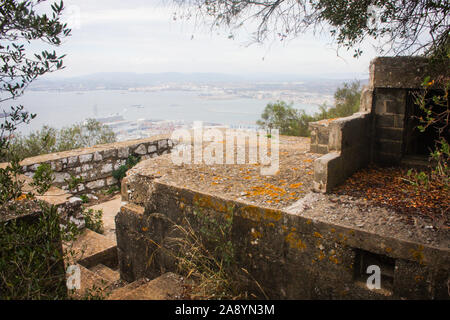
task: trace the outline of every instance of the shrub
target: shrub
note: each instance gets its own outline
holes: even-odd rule
[[[309,136],[309,122],[319,121],[319,120],[349,116],[358,111],[359,109],[361,90],[359,80],[349,84],[345,82],[342,88],[338,88],[334,96],[336,106],[328,109],[325,105],[320,106],[320,112],[313,115],[309,115],[303,110],[298,110],[293,107],[292,103],[288,104],[282,100],[275,103],[269,103],[266,107],[257,123],[261,128],[265,129],[269,132],[273,129],[278,129],[281,135],[302,136]]]
[[[94,119],[88,119],[83,123],[79,123],[59,130],[48,126],[44,126],[39,130],[33,132],[26,136],[16,135],[9,143],[10,152],[2,157],[1,161],[10,161],[12,154],[22,159],[43,154],[65,151],[80,148],[89,147],[94,145],[115,142],[116,138],[114,133],[109,127],[102,124]]]
[[[121,181],[126,175],[126,172],[133,167],[140,161],[140,157],[133,156],[129,156],[127,159],[125,164],[120,166],[119,167],[118,169],[113,171],[112,174],[113,177],[119,181],[119,185]]]
[[[103,221],[102,219],[103,215],[103,210],[96,210],[89,208],[87,209],[83,209],[83,214],[86,228],[98,233],[103,234],[104,230]]]

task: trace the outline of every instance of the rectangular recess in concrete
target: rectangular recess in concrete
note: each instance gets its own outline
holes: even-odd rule
[[[392,292],[394,284],[395,259],[389,257],[385,255],[376,254],[371,252],[359,249],[355,249],[354,276],[354,280],[365,283],[370,275],[371,274],[367,274],[367,268],[372,265],[376,265],[380,268],[381,276],[381,288]]]

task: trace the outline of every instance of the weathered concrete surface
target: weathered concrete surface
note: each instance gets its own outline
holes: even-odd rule
[[[325,154],[329,152],[329,144],[330,124],[334,119],[326,119],[321,121],[313,122],[309,122],[309,128],[311,136],[310,148],[310,152],[322,154]]]
[[[329,123],[328,135],[328,147],[329,153],[315,160],[314,165],[314,189],[321,192],[329,192],[332,188],[341,183],[349,176],[360,168],[367,166],[370,161],[370,137],[371,114],[367,112],[360,112],[348,117],[336,119]]]
[[[115,268],[117,265],[117,249],[115,241],[109,239],[102,235],[85,228],[80,236],[66,248],[73,250],[75,254],[73,258],[76,261],[70,261],[66,263],[70,263],[76,262],[87,268],[90,268],[101,263],[111,268]]]
[[[184,290],[183,286],[184,280],[181,276],[173,273],[165,273],[159,277],[148,282],[144,281],[137,282],[116,290],[108,297],[108,300],[176,300],[181,298]]]
[[[426,58],[416,57],[379,57],[371,61],[369,86],[362,88],[360,103],[360,112],[350,117],[334,119],[328,123],[322,121],[310,123],[311,135],[311,152],[322,154],[340,152],[341,156],[337,158],[334,153],[316,160],[314,189],[318,191],[327,192],[333,187],[341,182],[356,170],[371,162],[380,165],[399,165],[404,157],[407,142],[406,135],[412,128],[406,128],[406,124],[408,108],[413,108],[411,90],[423,90],[422,83],[426,76],[436,77],[439,75],[448,74],[449,70],[434,70]]]
[[[372,60],[370,64],[370,75],[369,84],[370,88],[389,88],[406,89],[421,88],[423,81],[426,76],[430,76],[434,77],[450,71],[446,70],[433,70],[428,63],[428,59],[421,57],[401,57],[378,57]]]
[[[108,287],[112,284],[106,279],[97,273],[88,269],[81,265],[77,264],[76,265],[80,270],[80,288],[75,290],[70,290],[69,292],[71,299],[85,299],[89,297],[89,294],[97,294],[100,292],[95,292],[94,288],[98,290],[103,294],[104,293],[105,295],[110,291]]]
[[[384,228],[382,232],[369,226],[355,227],[345,222],[328,221],[326,214],[321,214],[314,209],[314,199],[310,199],[301,205],[279,210],[250,204],[244,201],[233,200],[202,191],[183,188],[151,176],[147,177],[141,175],[140,186],[146,178],[146,185],[152,186],[145,193],[147,200],[140,206],[131,203],[123,206],[116,218],[120,273],[123,279],[130,281],[143,277],[153,278],[166,272],[175,271],[175,259],[177,247],[169,239],[177,235],[173,224],[183,224],[184,217],[199,229],[194,213],[208,215],[220,221],[232,219],[231,236],[234,252],[234,258],[239,267],[246,269],[261,286],[269,297],[275,299],[381,299],[400,298],[449,299],[447,281],[449,276],[450,254],[447,242],[430,245],[419,236],[408,238]],[[360,252],[366,252],[392,259],[394,264],[388,266],[387,272],[393,275],[392,283],[378,291],[368,289],[362,280],[369,275],[358,273],[355,268]],[[252,279],[241,280],[250,291],[260,292]],[[327,205],[330,210],[334,204],[325,198]]]

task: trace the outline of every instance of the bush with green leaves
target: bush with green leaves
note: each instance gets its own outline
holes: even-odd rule
[[[68,298],[65,277],[64,259],[70,254],[70,247],[63,249],[61,242],[72,242],[78,234],[78,230],[74,224],[68,223],[62,233],[60,226],[60,218],[55,207],[41,202],[35,202],[34,209],[36,214],[23,217],[0,222],[0,300],[38,300],[42,299],[49,300]]]
[[[411,179],[410,182],[415,185],[427,188],[430,183],[441,185],[444,192],[448,192],[450,184],[450,169],[449,165],[450,155],[450,146],[449,142],[450,134],[450,101],[449,97],[450,89],[450,77],[445,75],[432,80],[430,76],[426,76],[422,84],[423,90],[414,94],[415,103],[422,113],[418,118],[419,122],[417,129],[422,134],[428,130],[435,130],[438,134],[438,138],[434,143],[434,149],[430,152],[431,170],[428,172],[411,169],[408,173]],[[450,55],[442,57],[437,61],[432,61],[434,67],[448,65]],[[450,53],[450,45],[448,50]]]
[[[351,83],[344,83],[343,87],[338,88],[334,94],[335,106],[329,109],[324,105],[320,106],[320,112],[313,115],[309,115],[303,110],[299,110],[294,108],[292,103],[288,104],[282,100],[275,103],[269,103],[266,107],[257,123],[261,128],[265,129],[269,132],[273,129],[278,129],[281,135],[300,136],[309,136],[309,122],[319,121],[319,120],[349,116],[359,110],[361,90],[359,80]]]
[[[140,161],[140,157],[138,157],[130,155],[127,159],[125,164],[121,165],[118,169],[113,171],[112,174],[113,177],[119,181],[119,183],[120,183],[122,179],[126,176],[126,172],[133,167]]]
[[[107,126],[94,119],[88,119],[83,123],[79,123],[60,129],[56,129],[48,126],[44,126],[39,130],[33,132],[26,136],[18,135],[11,139],[9,147],[10,151],[9,154],[14,154],[22,158],[26,158],[38,155],[64,151],[81,148],[88,147],[95,145],[115,142],[116,138],[115,133]],[[10,160],[6,154],[2,160]]]
[[[86,228],[98,233],[103,234],[104,230],[103,222],[102,217],[103,219],[103,210],[95,210],[91,208],[84,208],[83,210],[83,214]]]
[[[53,174],[53,170],[51,169],[51,165],[47,163],[43,163],[38,166],[38,167],[36,171],[33,176],[33,181],[31,185],[37,188],[37,192],[41,194],[43,194],[48,191],[54,179]]]

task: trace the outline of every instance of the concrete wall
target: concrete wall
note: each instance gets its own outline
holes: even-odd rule
[[[101,145],[88,148],[79,149],[56,153],[43,155],[26,159],[21,162],[25,175],[32,177],[38,166],[42,163],[49,163],[54,171],[54,185],[66,190],[69,186],[65,180],[71,178],[71,176],[83,178],[83,182],[79,184],[76,191],[81,193],[104,188],[117,184],[118,181],[112,176],[113,171],[117,169],[124,164],[129,156],[139,156],[142,160],[169,152],[173,145],[172,141],[166,135],[162,135],[145,139],[128,141]]]
[[[360,105],[360,112],[350,117],[336,119],[328,122],[324,121],[310,123],[311,137],[311,144],[310,151],[326,155],[315,160],[314,169],[314,189],[321,192],[327,192],[340,183],[357,170],[371,162],[380,165],[397,165],[401,163],[404,156],[406,111],[411,89],[417,90],[422,88],[422,82],[426,76],[436,76],[449,70],[433,70],[425,58],[409,57],[383,57],[374,59],[370,65],[370,78],[369,85],[362,90]]]
[[[329,145],[329,132],[330,134],[329,124],[332,122],[329,120],[323,120],[315,122],[310,122],[309,127],[311,139],[310,144],[310,152],[314,153],[325,154],[329,153],[328,143]]]
[[[447,285],[450,257],[448,250],[439,249],[322,221],[309,219],[299,214],[259,207],[159,182],[148,177],[146,181],[141,177],[129,186],[133,199],[148,199],[140,205],[131,203],[124,206],[116,217],[119,263],[122,278],[130,282],[142,277],[152,278],[168,271],[177,271],[173,254],[178,249],[168,240],[177,235],[173,227],[174,223],[182,224],[185,216],[198,233],[202,227],[196,218],[200,213],[220,222],[224,219],[232,221],[230,237],[234,252],[234,260],[239,268],[245,268],[251,276],[240,280],[243,287],[263,297],[254,280],[262,286],[267,296],[272,299],[393,299],[405,298],[414,299],[448,299]],[[360,278],[359,264],[364,257],[373,256],[381,257],[380,263],[392,277],[392,282],[383,285],[381,290],[372,291],[365,286],[365,278]],[[138,195],[133,193],[140,193],[145,189],[147,193]]]
[[[370,134],[372,115],[367,112],[359,112],[351,116],[343,118],[336,119],[329,123],[327,130],[328,134],[328,153],[314,161],[314,181],[313,187],[316,191],[325,192],[329,192],[332,188],[341,183],[349,176],[359,169],[366,166],[370,160]]]

